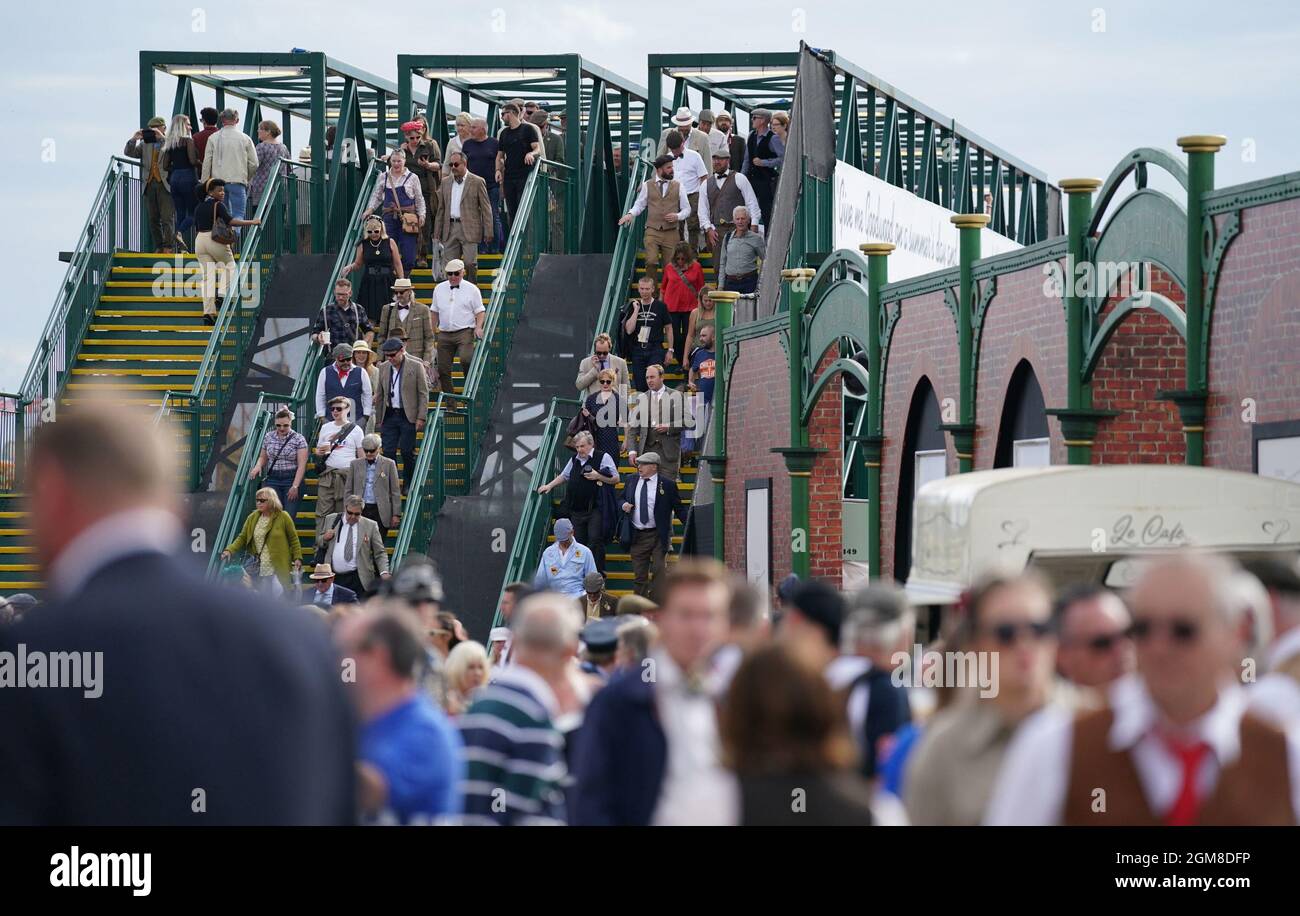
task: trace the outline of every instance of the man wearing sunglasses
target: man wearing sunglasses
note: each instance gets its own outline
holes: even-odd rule
[[[366,426],[374,401],[374,396],[368,372],[354,364],[353,349],[351,343],[337,343],[332,350],[332,362],[324,366],[319,373],[316,388],[316,414],[319,420],[329,419],[326,405],[340,397],[347,398],[351,407],[350,414],[362,427]]]
[[[479,245],[489,245],[493,242],[495,219],[488,187],[482,178],[469,170],[468,161],[464,153],[456,152],[448,157],[449,178],[441,184],[438,192],[439,206],[434,234],[443,244],[443,255],[448,261],[458,259],[464,261],[467,279],[472,283],[476,282],[476,265]]]
[[[1249,625],[1235,580],[1240,571],[1228,558],[1187,552],[1152,563],[1127,595],[1136,652],[1136,674],[1117,680],[1108,693],[1108,706],[1074,716],[1052,710],[1025,727],[1010,751],[986,820],[996,824],[1195,825],[1293,825],[1300,821],[1300,741],[1247,712],[1247,695],[1240,681]]]
[[[1127,607],[1115,593],[1099,585],[1083,584],[1065,590],[1055,601],[1054,619],[1059,641],[1057,660],[1057,671],[1073,685],[1088,690],[1103,689],[1131,670],[1133,666],[1133,646],[1129,636],[1130,618]]]
[[[347,491],[346,486],[351,463],[358,457],[364,437],[363,429],[349,419],[350,401],[345,397],[335,397],[329,406],[332,419],[321,426],[315,453],[325,458],[325,469],[318,474],[316,511],[316,538],[320,539],[327,516],[341,510]]]

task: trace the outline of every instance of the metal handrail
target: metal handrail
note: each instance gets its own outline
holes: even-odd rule
[[[255,461],[274,412],[280,406],[288,406],[295,411],[295,427],[311,444],[316,379],[326,359],[323,348],[309,342],[296,377],[292,394],[285,396],[260,393],[241,458],[226,504],[214,543],[217,548],[209,559],[208,575],[215,575],[220,569],[219,554],[233,538],[247,512],[251,510],[248,473]],[[367,194],[359,194],[346,235],[340,245],[331,276],[324,292],[321,308],[325,307],[333,300],[333,280],[342,275],[342,268],[353,260],[353,250],[360,237],[362,227],[361,214],[365,209]],[[379,170],[373,161],[365,179],[369,179]]]
[[[114,227],[107,227],[105,217],[110,216],[122,182],[130,178],[129,169],[139,167],[139,161],[119,156],[111,156],[86,220],[78,236],[78,244],[71,257],[57,296],[40,338],[41,342],[33,356],[19,390],[28,405],[38,407],[37,421],[46,394],[52,399],[57,398],[75,353],[64,354],[68,357],[63,378],[43,394],[40,387],[48,380],[51,362],[57,349],[54,344],[62,338],[72,337],[67,332],[73,322],[72,309],[86,276],[102,233],[107,230],[110,237],[104,246],[104,253],[111,257],[116,246],[112,237]],[[82,297],[83,313],[76,323],[83,336],[86,317],[100,298],[96,295]],[[108,279],[107,269],[100,278],[97,293]]]
[[[594,334],[609,333],[617,341],[616,322],[628,297],[628,287],[635,270],[636,258],[644,232],[646,214],[644,210],[637,218],[619,228],[601,307],[595,326]],[[652,160],[653,144],[649,141],[643,141],[641,152],[631,170],[622,213],[628,213],[636,201],[640,188],[652,170]]]
[[[554,415],[556,407],[561,404],[572,404],[580,409],[581,401],[553,398],[543,439],[534,468],[534,479],[526,495],[502,586],[517,580],[526,573],[531,551],[541,542],[536,530],[540,516],[543,530],[549,515],[550,497],[537,493],[536,487],[552,477],[537,478],[539,471],[553,462],[557,445],[562,439],[567,421]],[[593,330],[592,338],[601,333],[610,333],[616,340],[615,324],[622,310],[631,276],[635,270],[636,256],[644,230],[645,212],[619,228],[600,312]],[[651,158],[654,149],[652,141],[643,141],[640,154],[632,167],[622,213],[630,211],[652,167]],[[559,433],[552,429],[552,423],[559,424]]]
[[[545,250],[549,225],[545,208],[547,189],[552,178],[547,170],[549,166],[569,167],[539,158],[530,174],[520,198],[520,218],[513,227],[495,278],[484,324],[484,333],[465,378],[462,395],[444,392],[427,416],[424,441],[408,486],[408,507],[403,513],[391,566],[397,570],[414,543],[432,538],[437,516],[447,495],[445,460],[447,423],[444,402],[460,402],[464,419],[465,441],[465,478],[467,486],[476,465],[480,442],[493,408],[503,365],[508,355],[517,323],[502,323],[513,294],[522,306],[536,258]],[[432,483],[432,491],[425,493],[436,450],[439,474]],[[493,368],[493,347],[500,362]],[[526,239],[532,241],[531,248],[525,249]]]
[[[505,571],[502,589],[505,585],[518,580],[530,581],[527,577],[537,547],[542,543],[550,516],[550,495],[538,493],[538,487],[554,478],[554,463],[567,428],[568,418],[557,414],[561,406],[580,408],[581,402],[576,399],[552,398],[541,441]],[[492,627],[501,625],[499,606],[494,613]]]

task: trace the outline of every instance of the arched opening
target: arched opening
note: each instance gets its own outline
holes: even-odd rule
[[[1050,465],[1050,440],[1044,398],[1032,366],[1027,360],[1021,360],[1014,371],[1003,406],[995,455],[994,467],[1041,467]]]
[[[929,379],[923,377],[914,391],[909,409],[900,467],[894,551],[894,578],[901,582],[905,581],[910,570],[913,508],[915,492],[928,481],[946,477],[947,461],[945,436],[940,428],[941,418],[940,406]]]

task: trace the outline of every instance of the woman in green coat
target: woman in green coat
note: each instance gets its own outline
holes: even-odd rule
[[[259,561],[251,573],[256,589],[277,594],[291,588],[291,571],[301,569],[301,546],[292,517],[284,511],[275,489],[265,487],[258,490],[255,497],[257,508],[248,516],[238,537],[222,552],[222,561],[228,561],[235,552],[243,550]]]

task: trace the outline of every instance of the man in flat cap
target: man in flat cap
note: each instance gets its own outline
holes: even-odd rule
[[[686,188],[674,178],[673,168],[675,157],[665,154],[654,160],[655,176],[644,182],[631,209],[619,219],[619,226],[630,223],[643,212],[647,212],[644,236],[645,260],[645,275],[659,281],[659,265],[671,263],[673,251],[680,238],[680,225],[690,217],[692,210]]]
[[[629,479],[623,491],[622,511],[631,514],[632,531],[631,556],[634,569],[634,590],[636,594],[649,597],[654,581],[663,573],[671,541],[672,519],[674,514],[685,524],[686,505],[682,502],[676,482],[659,474],[659,455],[652,451],[636,456],[637,475]]]
[[[752,111],[750,116],[753,128],[747,140],[743,172],[749,179],[757,196],[763,219],[770,223],[774,195],[780,168],[784,157],[784,143],[771,128],[771,111],[760,108]]]
[[[584,577],[597,572],[591,549],[574,540],[574,527],[569,519],[563,518],[556,521],[553,528],[554,542],[545,549],[535,575],[533,584],[536,589],[555,591],[574,598],[580,598],[585,595]]]
[[[429,407],[429,386],[424,366],[418,359],[407,355],[403,341],[397,338],[390,338],[380,347],[384,360],[379,369],[379,391],[377,400],[377,423],[382,439],[384,453],[390,457],[401,454],[403,484],[409,495],[409,484],[414,468],[417,433],[424,428]]]
[[[588,621],[605,617],[612,617],[616,615],[616,600],[605,589],[605,579],[598,571],[586,575],[583,580],[584,596],[582,600],[585,616]]]

